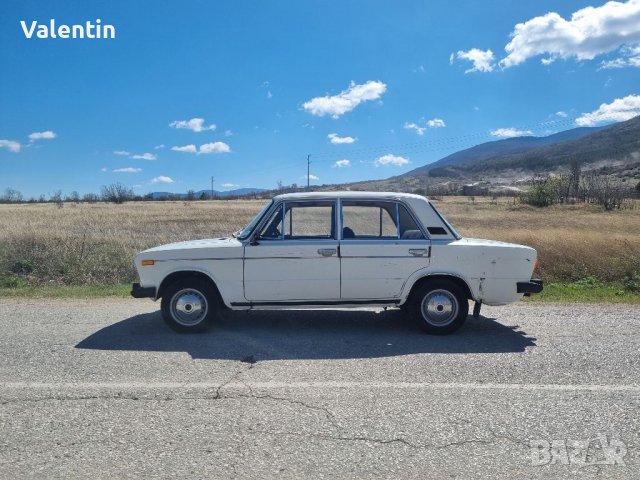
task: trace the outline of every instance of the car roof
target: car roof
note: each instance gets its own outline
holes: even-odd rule
[[[390,200],[397,199],[417,199],[423,201],[429,201],[423,196],[413,194],[397,192],[384,192],[362,191],[330,191],[326,192],[318,191],[312,192],[302,192],[281,194],[274,197],[274,200],[289,200],[312,199],[332,199],[336,198],[363,199],[363,198],[370,199]]]

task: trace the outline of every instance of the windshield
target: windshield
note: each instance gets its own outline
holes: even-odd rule
[[[244,239],[248,237],[256,225],[260,220],[265,213],[271,206],[273,204],[273,200],[266,204],[263,208],[251,221],[248,225],[233,235],[240,239]]]

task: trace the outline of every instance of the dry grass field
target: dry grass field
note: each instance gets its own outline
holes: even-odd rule
[[[54,204],[22,204],[0,205],[0,282],[35,285],[52,284],[75,285],[97,285],[127,283],[136,279],[131,259],[137,251],[159,244],[189,239],[206,238],[226,235],[244,226],[261,207],[265,201],[230,201],[205,202],[140,202],[121,205],[105,204],[65,204],[62,209]],[[587,205],[564,205],[540,209],[512,203],[512,199],[498,199],[497,204],[486,198],[446,197],[434,203],[464,236],[481,237],[527,244],[538,249],[540,256],[540,274],[547,282],[572,281],[591,276],[606,282],[617,282],[640,273],[640,208],[609,212]]]

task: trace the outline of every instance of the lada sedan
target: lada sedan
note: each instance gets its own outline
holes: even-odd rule
[[[183,332],[198,332],[207,328],[225,307],[231,310],[369,306],[398,307],[404,310],[429,334],[447,334],[456,331],[468,318],[470,300],[475,301],[473,314],[477,319],[482,304],[503,305],[542,290],[542,282],[531,278],[537,262],[536,249],[526,246],[495,241],[462,237],[426,197],[412,194],[371,192],[310,192],[278,195],[271,200],[245,228],[227,237],[174,243],[145,250],[134,258],[140,282],[133,285],[132,296],[161,299],[162,317],[171,328]]]

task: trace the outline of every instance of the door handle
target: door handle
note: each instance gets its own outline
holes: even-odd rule
[[[409,254],[413,256],[423,256],[425,255],[427,250],[425,249],[409,249]]]
[[[324,249],[318,249],[317,251],[319,255],[321,255],[325,257],[329,257],[334,255],[337,253],[337,249],[333,248],[326,248]]]

